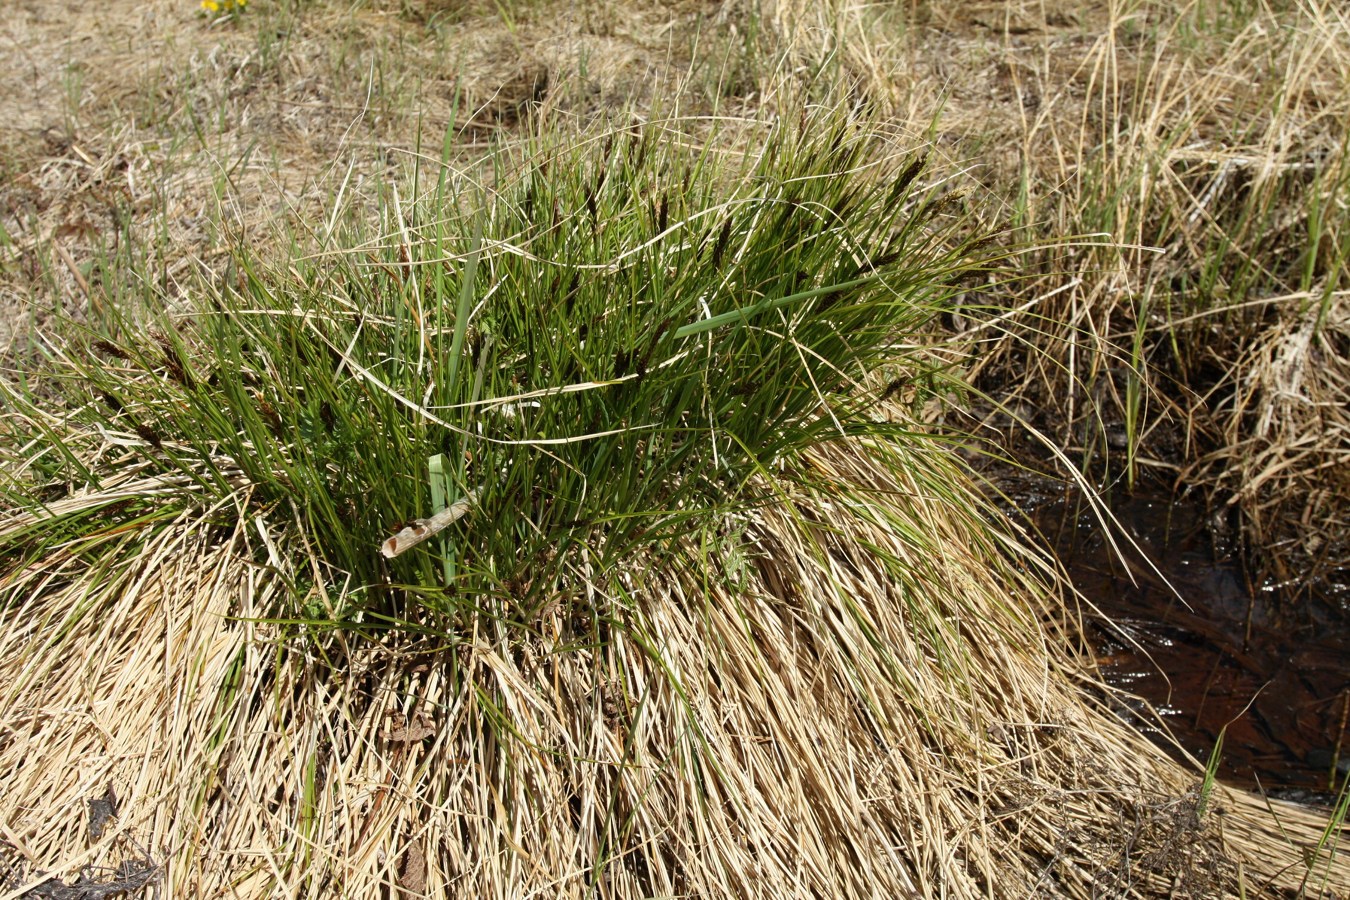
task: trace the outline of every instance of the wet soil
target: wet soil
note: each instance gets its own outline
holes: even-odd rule
[[[1112,547],[1098,518],[1076,493],[1042,489],[1018,498],[1054,549],[1079,592],[1097,609],[1089,616],[1089,630],[1104,681],[1141,699],[1121,701],[1124,715],[1176,755],[1181,755],[1156,724],[1160,718],[1185,750],[1204,763],[1223,734],[1219,776],[1229,784],[1258,789],[1290,799],[1327,803],[1350,772],[1350,618],[1331,598],[1305,598],[1293,609],[1272,586],[1251,583],[1233,548],[1214,536],[1223,533],[1201,501],[1154,491],[1116,499],[1110,506],[1127,541],[1117,537],[1124,560]]]

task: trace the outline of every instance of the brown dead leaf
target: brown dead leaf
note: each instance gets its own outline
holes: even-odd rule
[[[436,729],[430,717],[423,712],[417,712],[410,721],[402,713],[394,713],[390,727],[385,731],[385,736],[388,741],[399,743],[415,743],[435,734]]]
[[[426,890],[426,859],[420,843],[414,841],[410,843],[403,857],[401,869],[398,879],[398,885],[401,896],[422,896]]]
[[[118,816],[119,801],[110,782],[102,797],[88,800],[88,813],[89,821],[88,826],[90,837],[97,842],[103,836],[108,820]]]
[[[97,227],[86,217],[82,216],[78,219],[64,222],[56,228],[55,236],[61,238],[71,237],[86,238],[97,233]]]

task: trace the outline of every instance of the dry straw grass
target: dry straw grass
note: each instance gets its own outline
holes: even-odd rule
[[[1228,502],[1242,509],[1253,545],[1270,548],[1269,565],[1281,585],[1297,587],[1308,583],[1345,590],[1350,547],[1350,388],[1350,292],[1340,291],[1328,295],[1323,309],[1289,309],[1272,318],[1246,349],[1247,356],[1239,361],[1231,400],[1219,410],[1223,429],[1221,447],[1198,462],[1198,469],[1232,495]]]
[[[0,641],[0,897],[19,897],[39,872],[70,885],[154,877],[167,896],[1238,896],[1350,894],[1345,858],[1319,855],[1324,815],[1219,789],[1202,816],[1199,778],[1114,719],[1060,623],[1064,600],[1025,568],[1028,551],[988,535],[977,501],[941,454],[915,451],[905,463],[950,479],[952,495],[935,497],[889,457],[861,443],[823,447],[813,459],[823,479],[850,492],[791,490],[780,505],[727,525],[745,540],[697,550],[739,587],[685,569],[634,568],[627,597],[592,596],[625,616],[607,640],[579,640],[561,611],[548,612],[528,641],[487,626],[454,649],[412,628],[374,642],[338,631],[320,640],[260,621],[309,548],[278,543],[261,520],[195,511],[142,544],[133,529],[101,537],[128,547],[123,566],[89,572],[73,546],[27,566],[4,560],[8,624]],[[139,288],[115,284],[105,237],[160,225],[150,268],[171,288],[197,265],[219,266],[226,235],[267,233],[273,218],[324,208],[332,165],[358,183],[386,165],[380,147],[410,147],[414,107],[437,134],[458,90],[475,113],[460,149],[468,154],[515,124],[511,84],[533,98],[540,65],[553,76],[591,59],[593,82],[542,97],[546,115],[583,117],[618,101],[619,87],[649,71],[697,87],[672,35],[693,33],[699,14],[744,38],[753,11],[760,41],[792,50],[770,66],[728,49],[701,104],[757,105],[780,79],[829,61],[866,101],[892,111],[900,128],[925,135],[941,98],[934,150],[1007,199],[992,215],[1059,234],[1109,229],[1121,243],[1169,247],[1169,257],[1110,248],[1029,260],[1031,320],[1004,320],[1021,338],[1052,320],[1071,324],[1073,340],[983,357],[979,371],[1069,372],[1066,442],[1081,445],[1092,402],[1124,396],[1128,349],[1109,378],[1101,369],[1136,334],[1196,314],[1184,336],[1229,364],[1228,338],[1253,334],[1213,398],[1160,387],[1148,402],[1194,427],[1210,481],[1230,487],[1262,538],[1313,532],[1308,552],[1326,568],[1344,564],[1346,313],[1338,266],[1313,267],[1306,283],[1287,273],[1309,195],[1340,196],[1324,180],[1344,167],[1346,14],[1330,2],[1277,10],[1261,7],[1215,58],[1193,53],[1152,3],[1107,15],[1066,4],[992,4],[897,11],[848,3],[629,5],[583,3],[587,23],[558,25],[525,4],[510,37],[486,14],[456,22],[455,53],[387,38],[431,26],[437,3],[308,14],[269,60],[249,32],[202,29],[180,3],[104,4],[100,22],[74,1],[64,9],[33,2],[7,21],[6,59],[34,72],[30,117],[5,133],[5,303],[37,296],[64,308]],[[1226,240],[1284,276],[1226,294],[1248,270],[1221,264],[1211,292],[1239,311],[1162,310],[1163,287]],[[71,85],[59,76],[86,34],[107,53],[85,69],[70,129],[51,117]],[[207,141],[174,145],[188,107],[218,115]],[[143,482],[133,472],[86,505],[186,486]],[[90,833],[89,807],[114,786],[119,815],[100,837]],[[1159,21],[1165,47],[1125,39],[1140,21]],[[1330,262],[1344,261],[1343,224],[1326,215]],[[1277,103],[1253,74],[1258,64],[1288,87]],[[116,55],[110,35],[126,38],[139,67]],[[23,528],[24,516],[6,512],[0,534]],[[1137,459],[1164,433],[1142,429]],[[1035,407],[1055,395],[1026,388]],[[1241,218],[1249,195],[1262,215]]]
[[[486,626],[455,649],[439,649],[433,636],[322,646],[255,622],[301,548],[274,546],[275,572],[248,564],[249,546],[272,539],[247,520],[220,536],[201,516],[177,522],[115,571],[91,572],[59,554],[8,578],[6,594],[27,598],[0,645],[5,739],[0,755],[6,851],[12,871],[63,878],[149,857],[172,896],[591,896],[1029,896],[1220,895],[1312,886],[1311,897],[1350,888],[1344,866],[1309,877],[1298,861],[1322,838],[1323,818],[1291,805],[1266,810],[1220,788],[1214,800],[1226,815],[1197,815],[1199,781],[1085,697],[1086,672],[1041,630],[1055,600],[1007,561],[1020,548],[990,545],[982,523],[904,472],[947,464],[918,456],[899,468],[860,446],[835,446],[813,457],[823,481],[876,491],[870,497],[799,492],[741,523],[746,549],[702,548],[710,566],[741,572],[734,594],[694,571],[633,568],[629,596],[594,599],[628,610],[607,642],[591,650],[556,610],[531,640]],[[112,784],[120,800],[119,817],[99,841],[88,837],[88,805]],[[111,494],[156,489],[130,480]]]
[[[803,67],[831,55],[858,96],[889,110],[919,135],[931,117],[937,155],[984,182],[987,221],[1046,251],[1025,253],[1010,280],[970,294],[955,336],[970,352],[972,379],[1112,484],[1149,476],[1177,486],[1202,485],[1213,491],[1218,508],[1236,508],[1257,581],[1336,598],[1350,588],[1350,404],[1345,403],[1349,346],[1345,333],[1350,196],[1350,20],[1342,3],[1191,2],[913,4],[904,12],[874,5],[775,3],[766,15]],[[1106,239],[1067,249],[1054,241],[1077,233]]]
[[[975,379],[1100,472],[1104,484],[1150,477],[1215,489],[1218,503],[1238,507],[1249,552],[1275,584],[1343,595],[1350,564],[1344,537],[1350,519],[1344,377],[1348,348],[1344,336],[1350,171],[1345,124],[1350,118],[1350,21],[1342,4],[1316,2],[1231,4],[1196,1],[1182,4],[1131,3],[1090,10],[1074,4],[981,4],[935,18],[950,58],[945,138],[1000,200],[989,214],[1034,241],[1073,233],[1110,236],[1100,244],[1028,254],[1011,284],[972,294],[967,312],[978,325],[991,317],[1012,339],[975,347]],[[967,333],[987,340],[988,326]]]

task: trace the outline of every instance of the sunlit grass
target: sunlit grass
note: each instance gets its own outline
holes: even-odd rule
[[[811,127],[764,126],[763,153],[727,156],[685,149],[677,125],[611,132],[572,145],[545,138],[525,148],[525,164],[491,193],[449,168],[427,164],[407,201],[390,184],[383,228],[324,235],[328,250],[273,266],[240,249],[226,278],[191,291],[191,306],[146,322],[114,314],[95,330],[52,347],[52,375],[70,409],[54,427],[17,391],[9,399],[29,431],[18,440],[50,442],[6,488],[10,503],[33,510],[33,526],[9,540],[35,541],[36,554],[74,537],[233,500],[279,533],[302,532],[323,580],[352,587],[335,618],[396,615],[389,591],[405,585],[425,608],[445,614],[481,613],[526,626],[582,568],[602,578],[731,512],[773,500],[764,479],[809,479],[799,454],[823,441],[896,431],[872,414],[883,391],[921,406],[945,380],[924,349],[924,328],[972,265],[961,220],[921,190],[923,157],[893,151],[841,112],[818,112]],[[448,459],[449,501],[475,493],[474,511],[440,538],[390,563],[374,551],[403,523],[433,514],[429,459]],[[98,493],[129,470],[193,487],[48,517],[54,494]],[[276,615],[299,617],[316,588],[311,571],[293,586],[297,605]]]

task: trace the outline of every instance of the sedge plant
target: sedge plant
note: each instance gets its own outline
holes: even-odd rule
[[[924,404],[944,383],[940,368],[922,353],[926,325],[972,267],[968,225],[922,186],[923,156],[880,152],[876,137],[838,111],[765,127],[763,153],[742,156],[690,150],[673,126],[620,130],[582,141],[536,140],[515,160],[497,157],[494,191],[447,167],[417,184],[406,201],[390,186],[382,229],[329,235],[326,250],[270,268],[240,247],[224,277],[200,287],[187,307],[145,316],[112,310],[101,324],[50,345],[49,387],[63,398],[60,413],[41,408],[35,396],[7,383],[8,423],[24,461],[2,490],[27,523],[5,532],[3,551],[11,558],[41,558],[58,546],[79,546],[91,563],[117,546],[105,536],[155,528],[193,510],[259,519],[274,534],[302,535],[314,564],[295,567],[280,619],[399,623],[413,607],[450,631],[480,614],[525,628],[577,583],[580,570],[606,579],[726,514],[772,500],[767,479],[806,479],[800,453],[823,442],[893,429],[873,414],[882,394]],[[429,460],[444,459],[451,502],[472,496],[474,510],[436,540],[392,560],[376,551],[399,527],[435,513]],[[341,602],[322,601],[330,585],[344,585]]]

